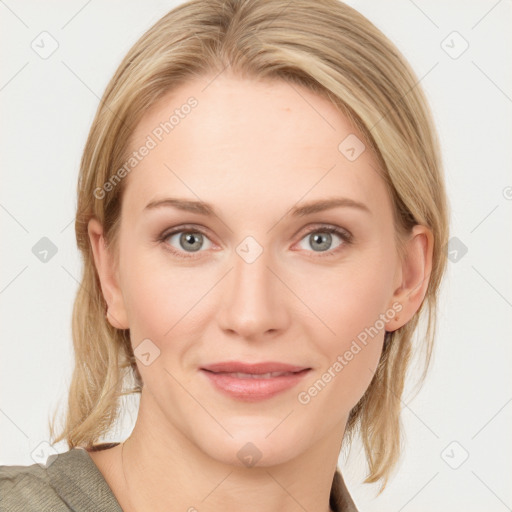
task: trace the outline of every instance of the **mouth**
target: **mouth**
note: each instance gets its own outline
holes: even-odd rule
[[[278,363],[264,363],[257,365],[245,365],[229,363],[216,364],[216,370],[212,369],[213,365],[206,367],[200,368],[201,373],[206,376],[208,380],[216,390],[236,400],[247,402],[253,402],[271,398],[296,386],[312,369]],[[268,371],[269,366],[273,366],[272,371]],[[240,366],[244,366],[244,371],[241,371]],[[223,369],[219,369],[220,365],[224,365]],[[252,366],[249,371],[246,366]],[[276,369],[276,364],[281,367]]]
[[[269,361],[271,362],[248,363],[236,361],[225,361],[204,366],[200,369],[216,373],[237,373],[251,375],[258,375],[282,373],[296,373],[310,368],[306,366],[294,365],[286,363],[277,362]]]
[[[267,379],[284,376],[288,376],[297,374],[309,371],[309,369],[305,369],[297,372],[271,372],[260,374],[254,373],[232,372],[213,372],[209,370],[203,370],[218,375],[224,375],[240,379]]]

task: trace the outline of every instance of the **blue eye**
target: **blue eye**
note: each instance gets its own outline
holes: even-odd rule
[[[206,249],[210,248],[211,243],[205,234],[195,228],[188,230],[182,227],[181,228],[164,234],[161,238],[161,242],[166,242],[166,245],[170,245],[167,241],[176,237],[179,245],[177,249],[171,245],[174,248],[169,248],[169,250],[179,257],[188,258],[194,256],[187,256],[182,253],[193,252],[199,252],[205,240],[207,240],[210,244]]]
[[[196,257],[194,253],[202,252],[201,249],[211,249],[212,243],[203,231],[194,226],[180,226],[180,227],[164,233],[158,237],[158,241],[164,243],[166,249],[179,258],[187,259]],[[309,252],[307,247],[305,248],[307,252],[313,253],[313,257],[323,257],[334,256],[347,245],[352,244],[352,235],[347,231],[341,228],[326,225],[328,226],[316,226],[307,233],[301,240],[301,242],[305,240],[314,248]],[[331,249],[333,234],[342,240],[334,249]],[[207,241],[206,248],[203,244]]]
[[[314,250],[313,252],[318,254],[321,257],[334,255],[346,245],[352,243],[352,235],[343,229],[332,226],[316,226],[306,234],[306,236],[300,241],[307,240],[311,247],[315,247],[319,249],[319,251]],[[333,249],[329,248],[332,244],[332,234],[334,234],[343,241]]]

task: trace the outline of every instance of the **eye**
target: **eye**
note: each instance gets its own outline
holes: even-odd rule
[[[344,229],[333,226],[316,226],[309,230],[305,237],[301,241],[313,248],[313,252],[320,253],[318,256],[332,256],[342,249],[346,245],[352,243],[352,235]],[[331,249],[333,241],[333,234],[342,240],[334,249]],[[300,246],[306,250],[309,248],[302,245]]]
[[[194,253],[200,252],[201,248],[209,249],[212,245],[206,234],[196,228],[182,226],[171,231],[167,231],[158,239],[164,243],[166,248],[171,251],[174,255],[184,258],[189,258],[194,257]],[[204,248],[205,240],[208,242]],[[185,254],[190,252],[190,255]]]
[[[186,259],[196,257],[195,253],[200,253],[202,249],[208,249],[212,248],[212,243],[203,231],[194,226],[180,226],[164,233],[158,237],[158,241],[164,243],[164,247],[177,257]],[[352,235],[347,231],[339,227],[327,225],[322,225],[311,228],[301,240],[301,248],[309,251],[309,248],[302,245],[304,242],[314,249],[310,252],[316,253],[314,257],[327,257],[335,255],[347,245],[352,243]],[[333,241],[333,235],[337,236],[342,241],[333,249],[331,248]]]

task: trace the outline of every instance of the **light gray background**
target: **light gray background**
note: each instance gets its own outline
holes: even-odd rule
[[[355,445],[347,462],[340,456],[340,465],[351,494],[361,511],[511,511],[512,438],[511,333],[512,291],[511,281],[512,137],[511,0],[348,1],[371,20],[398,46],[415,70],[431,104],[441,139],[451,211],[452,256],[442,291],[438,335],[432,370],[424,387],[416,398],[403,397],[404,453],[395,476],[384,493],[375,500],[377,485],[362,484],[365,468],[360,445]],[[31,454],[39,444],[47,455],[47,419],[58,403],[64,404],[72,367],[70,318],[81,269],[74,238],[75,190],[80,157],[96,107],[106,85],[127,50],[148,27],[181,1],[85,1],[49,2],[0,0],[1,75],[0,79],[1,131],[1,157],[0,220],[2,231],[0,278],[1,349],[0,354],[0,464],[34,464]],[[55,52],[44,60],[32,48],[46,30],[59,44]],[[58,252],[44,264],[31,250],[42,237],[49,237]],[[135,418],[134,414],[123,419],[116,441],[129,435]],[[60,452],[68,450],[64,443],[54,447]],[[463,37],[470,46],[462,55]]]

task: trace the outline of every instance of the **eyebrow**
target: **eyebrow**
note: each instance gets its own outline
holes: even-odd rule
[[[338,197],[312,201],[293,207],[289,211],[293,217],[301,217],[315,213],[338,207],[350,207],[371,214],[371,210],[364,204],[350,198]],[[218,216],[216,209],[210,204],[206,202],[175,198],[164,198],[154,200],[147,204],[143,211],[152,210],[164,207],[170,207],[189,212],[207,216]]]

